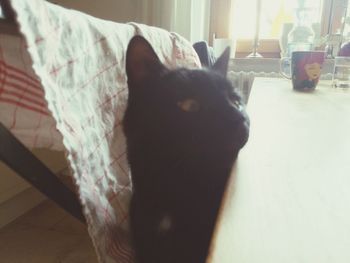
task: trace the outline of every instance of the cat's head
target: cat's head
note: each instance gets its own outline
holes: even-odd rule
[[[177,145],[182,143],[211,146],[220,148],[224,143],[228,147],[242,147],[247,140],[248,120],[240,98],[234,90],[231,84],[226,78],[230,52],[227,48],[211,69],[188,69],[182,68],[171,70],[162,64],[152,47],[143,37],[137,36],[129,42],[126,58],[126,70],[128,79],[129,99],[126,119],[124,124],[128,134],[135,134],[135,138],[148,137],[152,142],[152,137],[156,138],[158,142]]]

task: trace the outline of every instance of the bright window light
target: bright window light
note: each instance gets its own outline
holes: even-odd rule
[[[296,7],[302,5],[308,8],[310,16],[309,19],[314,23],[320,22],[320,16],[322,5],[322,0],[261,0],[261,9],[260,32],[260,38],[271,39],[275,39],[279,38],[283,23],[292,23],[294,20]],[[242,39],[253,38],[255,31],[255,24],[257,0],[235,0],[233,8],[232,28],[234,37]]]

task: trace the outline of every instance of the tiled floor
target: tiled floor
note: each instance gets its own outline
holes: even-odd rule
[[[0,229],[0,262],[3,263],[96,263],[97,259],[90,239],[85,226],[49,201],[45,202],[18,219],[4,228]]]

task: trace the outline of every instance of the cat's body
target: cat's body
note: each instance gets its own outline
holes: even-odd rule
[[[249,125],[248,119],[241,107],[240,100],[225,77],[214,71],[179,69],[171,71],[163,66],[148,43],[142,37],[135,37],[129,45],[127,56],[127,69],[129,89],[129,100],[123,123],[127,141],[128,154],[134,191],[130,208],[130,220],[132,237],[138,263],[198,263],[205,262],[213,229],[223,192],[233,164],[239,150],[247,142]],[[218,61],[217,67],[227,68],[227,61]]]

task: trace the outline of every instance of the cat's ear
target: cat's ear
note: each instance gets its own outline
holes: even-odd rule
[[[210,68],[213,70],[219,73],[225,77],[226,77],[228,69],[228,67],[230,56],[230,47],[227,47],[221,55],[216,61],[215,64]]]
[[[134,36],[130,41],[127,49],[126,58],[126,71],[128,79],[128,83],[141,83],[146,77],[150,76],[154,76],[158,74],[165,68],[159,59],[152,47],[146,39],[140,36]]]

